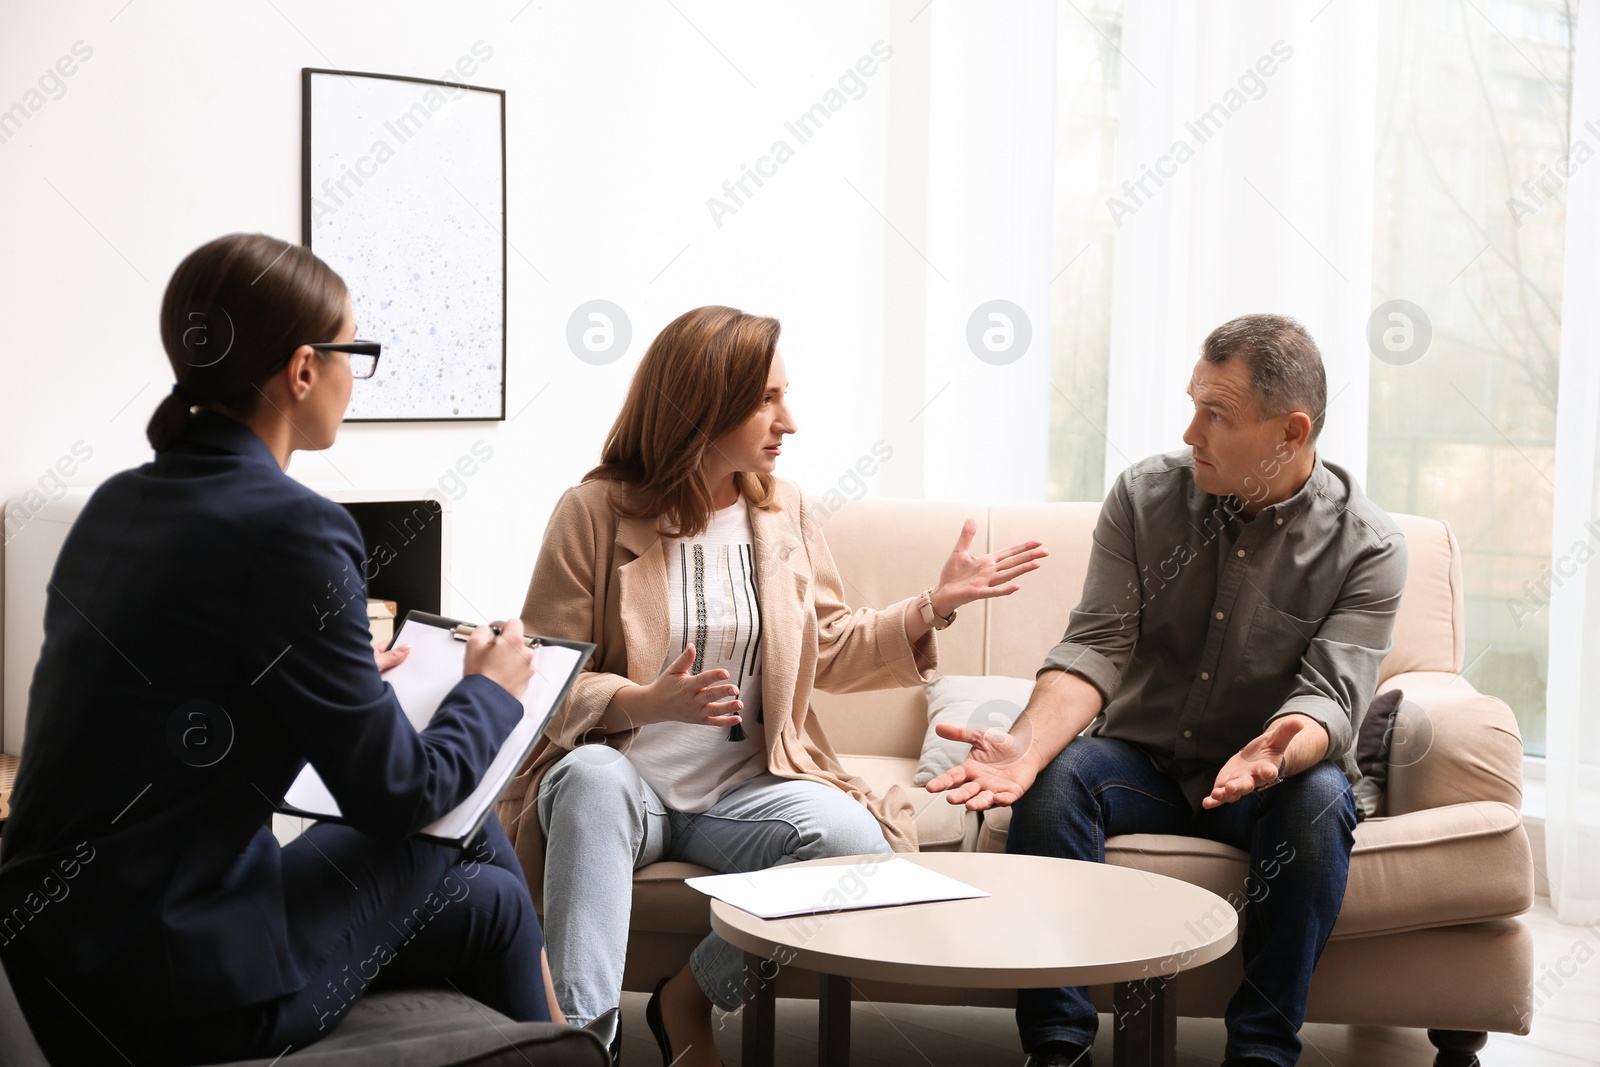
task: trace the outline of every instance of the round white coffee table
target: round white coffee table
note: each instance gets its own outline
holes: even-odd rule
[[[820,973],[819,1063],[845,1065],[849,1060],[850,979],[867,979],[923,985],[1013,989],[1114,983],[1116,1067],[1172,1066],[1176,1061],[1176,975],[1224,956],[1238,939],[1238,919],[1232,904],[1215,894],[1177,879],[1113,865],[996,853],[920,853],[826,859],[793,866],[840,866],[840,896],[872,876],[867,866],[895,858],[908,860],[991,893],[990,897],[764,920],[716,899],[711,902],[712,930],[748,955],[742,1062],[748,1067],[769,1067],[774,1062],[775,1010],[774,978],[779,967],[793,965]]]

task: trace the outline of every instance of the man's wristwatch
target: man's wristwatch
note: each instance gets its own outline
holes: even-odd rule
[[[953,609],[947,617],[939,616],[933,607],[931,590],[924,590],[919,597],[919,610],[922,621],[932,630],[943,630],[955,622],[958,612]]]

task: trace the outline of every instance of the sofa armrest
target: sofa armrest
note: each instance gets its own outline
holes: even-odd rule
[[[1479,693],[1463,677],[1449,672],[1415,671],[1396,675],[1383,682],[1379,690],[1400,689],[1404,695],[1392,732],[1384,813],[1391,816],[1471,801],[1496,801],[1521,811],[1523,751],[1519,728],[1510,707],[1500,699]]]

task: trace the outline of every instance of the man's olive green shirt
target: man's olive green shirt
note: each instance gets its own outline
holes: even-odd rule
[[[1328,756],[1355,782],[1354,735],[1378,684],[1380,663],[1388,650],[1408,567],[1404,538],[1389,515],[1366,498],[1347,471],[1318,459],[1307,482],[1290,498],[1245,518],[1240,501],[1204,493],[1194,482],[1192,454],[1187,450],[1143,459],[1119,476],[1099,516],[1081,603],[1071,612],[1067,631],[1040,669],[1077,673],[1097,688],[1106,703],[1087,733],[1132,742],[1146,751],[1156,766],[1174,777],[1197,809],[1225,762],[1277,717],[1300,713],[1321,722],[1329,736]]]

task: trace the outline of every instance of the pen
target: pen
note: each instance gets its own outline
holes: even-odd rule
[[[452,635],[457,640],[468,640],[476,629],[471,623],[460,623],[453,628]],[[538,636],[524,636],[524,643],[531,648],[539,648],[543,644]],[[498,621],[489,624],[492,632],[497,639],[502,633],[503,623]]]

